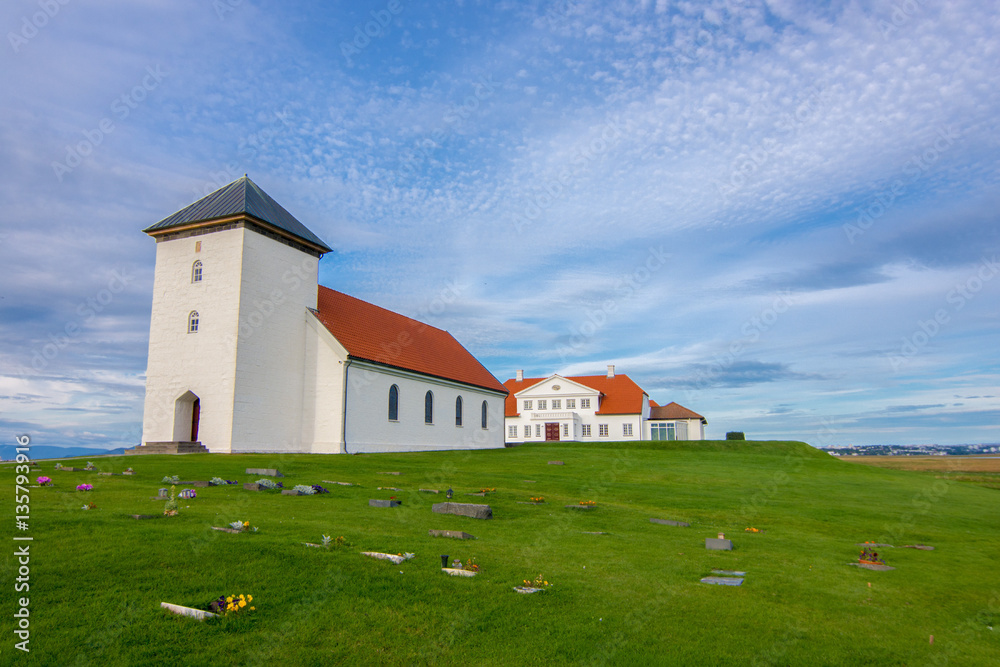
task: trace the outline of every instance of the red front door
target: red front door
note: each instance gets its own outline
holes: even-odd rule
[[[559,430],[559,423],[545,423],[545,441],[560,441]]]
[[[200,421],[200,399],[196,398],[193,403],[192,410],[191,440],[191,441],[196,442],[198,438],[199,425]]]

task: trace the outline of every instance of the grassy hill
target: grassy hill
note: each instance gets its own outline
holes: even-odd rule
[[[799,442],[570,443],[473,452],[338,456],[214,455],[124,457],[95,460],[99,470],[118,472],[132,464],[137,475],[126,477],[57,471],[47,462],[30,474],[53,477],[55,486],[30,489],[30,572],[31,653],[18,659],[23,664],[257,664],[318,665],[341,664],[770,664],[988,665],[1000,657],[1000,498],[997,491],[915,473],[851,465]],[[175,517],[136,521],[129,514],[163,512],[163,503],[151,501],[166,474],[186,480],[230,479],[254,482],[246,467],[278,467],[286,487],[332,480],[358,483],[353,488],[324,483],[330,494],[300,497],[245,491],[239,486],[200,488]],[[163,612],[160,601],[199,607],[230,592],[253,594],[256,611],[242,618],[200,622]],[[495,518],[488,521],[432,513],[430,505],[445,498],[417,490],[453,487],[456,502],[489,503]],[[895,571],[874,572],[851,566],[866,539],[898,546],[878,550]],[[483,571],[475,578],[449,577],[440,572],[440,554],[479,561]],[[741,588],[699,583],[714,569],[748,571]],[[539,595],[517,595],[511,588],[541,573],[553,587]],[[413,552],[417,557],[398,565],[361,556],[360,551]],[[353,547],[328,550],[305,547],[301,542],[319,542],[322,534],[344,537]],[[732,552],[706,551],[703,540],[722,531],[735,542]],[[210,529],[240,519],[259,527],[258,533],[232,535]],[[474,542],[430,537],[427,529],[463,530],[478,537]],[[12,581],[19,566],[9,548],[2,561],[6,582]],[[368,498],[402,499],[398,509],[369,508]],[[687,528],[652,524],[651,517],[689,521]],[[598,503],[590,512],[564,508],[584,500]],[[13,493],[4,493],[4,508],[13,523]],[[15,640],[8,629],[3,655],[11,655]],[[935,551],[898,548],[913,544],[934,545]],[[495,487],[486,499],[464,495]],[[74,490],[82,481],[95,485],[89,493]],[[13,487],[13,465],[0,466]],[[520,504],[541,495],[544,505]],[[4,615],[11,624],[12,601]]]

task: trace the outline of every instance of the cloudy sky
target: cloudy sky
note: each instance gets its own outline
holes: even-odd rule
[[[999,442],[1000,226],[1000,13],[991,2],[732,0],[728,2],[365,2],[12,0],[1,5],[3,91],[0,104],[0,423],[8,441],[27,432],[36,444],[130,447],[140,438],[155,243],[140,230],[245,173],[336,250],[320,262],[321,283],[449,330],[497,376],[602,373],[612,362],[662,403],[676,401],[708,417],[710,438],[735,429],[759,439],[803,439],[816,445]]]

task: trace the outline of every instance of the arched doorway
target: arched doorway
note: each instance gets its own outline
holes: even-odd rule
[[[175,400],[173,438],[175,442],[189,441],[194,442],[198,441],[200,422],[200,398],[191,391],[188,391]]]

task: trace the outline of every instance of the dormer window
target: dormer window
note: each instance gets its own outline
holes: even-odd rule
[[[199,325],[199,313],[196,311],[191,311],[189,314],[188,333],[197,333]]]
[[[203,265],[200,260],[196,260],[193,264],[192,269],[192,283],[202,282],[203,272]]]

